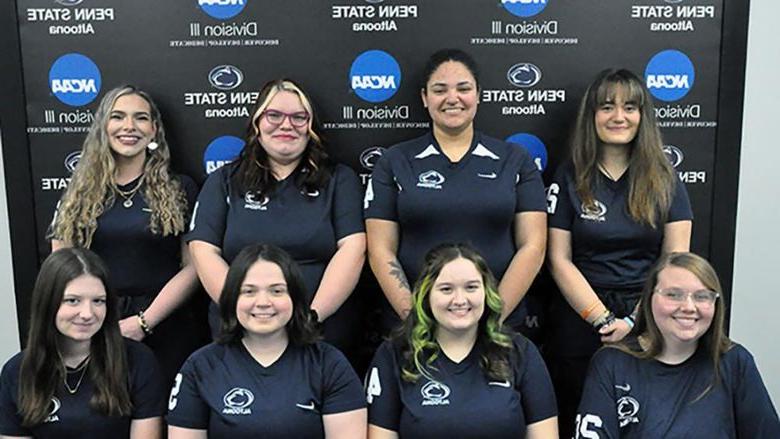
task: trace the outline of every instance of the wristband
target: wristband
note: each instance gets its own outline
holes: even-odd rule
[[[598,319],[593,322],[593,328],[598,332],[604,327],[610,325],[614,323],[616,318],[614,313],[606,309],[605,311]]]
[[[139,311],[137,315],[138,321],[141,328],[145,335],[149,335],[153,334],[153,330],[152,329],[145,320],[144,311]]]
[[[631,330],[632,329],[633,329],[635,325],[635,321],[633,320],[631,316],[627,316],[622,319],[622,320],[626,322]]]
[[[585,320],[587,321],[590,315],[594,309],[598,306],[599,302],[598,300],[597,300],[593,302],[593,303],[580,313],[581,317]]]

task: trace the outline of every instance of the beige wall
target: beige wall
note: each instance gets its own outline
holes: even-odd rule
[[[776,407],[780,401],[780,280],[777,273],[780,269],[780,173],[780,144],[776,130],[780,105],[780,50],[777,45],[777,19],[780,15],[780,3],[770,0],[752,0],[751,4],[746,76],[739,195],[737,209],[737,226],[734,273],[734,302],[732,306],[731,337],[744,345],[753,353]]]

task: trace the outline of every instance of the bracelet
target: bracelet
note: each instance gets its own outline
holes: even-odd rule
[[[598,319],[593,322],[593,328],[598,332],[602,328],[610,325],[614,323],[616,318],[615,314],[608,310],[605,311]]]
[[[627,316],[622,319],[622,320],[626,322],[631,330],[632,329],[633,329],[635,325],[635,322],[631,316]]]
[[[150,325],[146,322],[144,314],[144,311],[139,311],[137,315],[138,321],[141,328],[145,335],[149,335],[153,334],[153,331]]]
[[[587,308],[580,313],[581,317],[585,320],[587,321],[588,318],[593,310],[598,306],[599,302],[600,301],[596,300]]]

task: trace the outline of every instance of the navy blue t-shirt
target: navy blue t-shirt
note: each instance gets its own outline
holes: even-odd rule
[[[181,268],[181,235],[169,235],[164,237],[160,234],[152,233],[149,227],[151,210],[143,197],[145,183],[132,198],[133,204],[129,209],[123,206],[123,199],[118,196],[112,206],[97,218],[97,228],[94,234],[90,248],[105,262],[110,273],[112,285],[120,296],[137,296],[158,293],[162,288]],[[193,180],[185,175],[174,176],[180,181],[186,196],[189,210],[194,204],[198,190]],[[127,184],[119,186],[119,190],[128,191],[134,189],[138,181],[137,179]]]
[[[325,343],[319,342],[301,347],[289,344],[282,356],[267,368],[257,362],[241,343],[225,345],[213,343],[195,352],[186,362],[177,378],[169,400],[168,425],[207,431],[210,438],[324,438],[322,416],[365,408],[365,401],[359,379],[343,355],[335,348]]]
[[[397,257],[410,283],[414,283],[420,273],[424,256],[432,248],[444,242],[468,242],[486,259],[493,274],[500,281],[516,252],[513,229],[516,214],[528,211],[546,211],[544,189],[541,177],[531,157],[524,148],[475,132],[470,150],[458,163],[452,163],[442,151],[431,133],[397,145],[389,149],[376,164],[365,195],[364,204],[366,218],[389,220],[399,224],[400,232]]]
[[[94,386],[87,371],[75,394],[70,394],[65,388],[63,384],[56,389],[49,417],[41,424],[28,428],[22,427],[18,404],[19,373],[23,354],[19,353],[13,357],[4,365],[0,379],[0,434],[12,436],[33,436],[37,438],[65,439],[72,438],[129,438],[131,420],[156,417],[164,415],[165,391],[155,358],[151,351],[144,344],[128,339],[124,339],[129,369],[129,387],[133,413],[126,417],[107,416],[90,408],[89,403],[94,391]],[[70,381],[71,387],[75,383]]]
[[[326,267],[337,249],[338,240],[355,233],[365,232],[360,206],[362,189],[356,174],[346,166],[337,165],[325,188],[307,194],[293,183],[297,171],[278,183],[275,191],[263,200],[255,200],[251,194],[243,195],[233,183],[232,178],[238,166],[234,163],[222,167],[208,177],[199,195],[190,230],[186,237],[187,241],[201,240],[220,248],[224,259],[229,264],[245,246],[258,243],[273,244],[287,251],[300,266],[310,299],[317,290]]]
[[[571,231],[572,261],[592,287],[607,289],[640,289],[644,283],[648,271],[661,254],[664,235],[664,225],[660,224],[655,228],[635,222],[628,213],[627,202],[629,191],[628,171],[616,182],[598,173],[594,193],[598,209],[586,212],[576,192],[572,164],[567,164],[558,169],[548,190],[549,227]],[[691,220],[693,216],[686,189],[682,182],[675,181],[672,203],[666,217],[666,222]]]
[[[384,342],[377,351],[366,377],[366,391],[369,404],[369,423],[398,433],[401,438],[450,439],[489,438],[493,439],[525,437],[527,425],[556,416],[557,411],[553,387],[545,366],[536,347],[521,335],[515,335],[514,345],[519,357],[513,364],[513,380],[509,381],[496,381],[487,377],[480,366],[479,354],[476,348],[459,363],[453,362],[442,353],[432,364],[437,370],[431,370],[436,382],[421,376],[414,384],[401,379],[402,356],[390,341]]]
[[[780,422],[751,354],[742,346],[735,344],[720,360],[720,381],[710,391],[700,398],[701,393],[712,383],[713,371],[711,360],[704,349],[700,349],[689,359],[678,365],[669,365],[653,360],[642,360],[614,348],[605,348],[595,354],[592,360],[578,412],[575,439],[634,438],[732,438],[759,439],[780,438]]]

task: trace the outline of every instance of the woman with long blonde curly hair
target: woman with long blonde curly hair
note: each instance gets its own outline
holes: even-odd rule
[[[197,193],[195,183],[186,176],[172,175],[169,168],[170,154],[159,110],[149,95],[135,86],[125,85],[113,89],[106,93],[97,109],[93,123],[83,145],[81,157],[68,188],[60,202],[51,227],[52,250],[70,246],[90,248],[106,261],[120,297],[120,327],[123,336],[144,342],[151,347],[162,364],[165,377],[171,379],[186,358],[197,346],[174,334],[194,331],[194,320],[182,306],[197,284],[195,270],[188,262],[188,250],[179,239],[186,229],[188,212]]]

